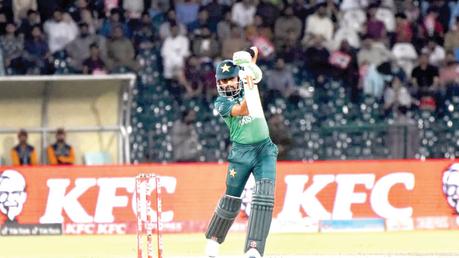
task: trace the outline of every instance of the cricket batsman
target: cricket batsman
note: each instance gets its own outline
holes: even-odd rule
[[[278,151],[277,147],[270,139],[267,122],[263,114],[257,87],[256,90],[257,103],[251,95],[250,99],[248,92],[253,89],[249,84],[261,80],[261,70],[255,65],[258,52],[255,46],[248,50],[236,52],[232,60],[224,60],[216,67],[216,84],[219,95],[215,102],[215,107],[229,128],[232,146],[228,158],[229,164],[226,179],[226,191],[220,200],[209,224],[206,234],[208,240],[206,251],[207,257],[217,257],[219,246],[223,242],[232,224],[239,213],[242,201],[240,197],[251,172],[255,176],[256,185],[253,195],[251,211],[249,218],[247,236],[244,251],[248,257],[258,257],[263,256],[272,218],[272,214],[274,203],[274,193],[276,166]],[[249,64],[239,65],[242,59],[236,60],[235,55],[240,52],[250,58]],[[261,110],[262,115],[252,116],[250,105],[260,105],[255,107]],[[258,76],[250,71],[259,71]]]

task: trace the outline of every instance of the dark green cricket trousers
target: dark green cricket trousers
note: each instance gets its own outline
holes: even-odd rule
[[[262,179],[270,179],[275,183],[276,169],[276,164],[278,152],[277,146],[273,143],[269,137],[260,142],[252,144],[242,144],[233,142],[228,158],[229,164],[226,181],[226,194],[231,196],[240,197],[247,181],[252,172],[256,181],[260,181]]]

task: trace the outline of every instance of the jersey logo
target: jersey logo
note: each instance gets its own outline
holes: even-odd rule
[[[244,116],[240,119],[239,123],[241,126],[251,123],[254,119],[250,116]]]
[[[235,177],[237,173],[233,167],[229,172],[229,175],[234,178]]]

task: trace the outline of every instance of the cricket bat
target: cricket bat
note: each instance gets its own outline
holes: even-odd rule
[[[254,53],[252,57],[249,52],[243,51],[238,51],[233,54],[233,61],[241,67],[240,78],[243,82],[244,91],[250,116],[254,118],[265,118],[258,88],[257,84],[255,82],[255,79],[258,79],[257,83],[261,80],[261,71],[256,65],[258,54],[258,49],[255,47],[250,47]],[[259,78],[254,78],[254,74],[257,74]]]

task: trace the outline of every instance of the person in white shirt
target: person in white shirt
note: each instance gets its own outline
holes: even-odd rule
[[[187,37],[179,34],[179,28],[176,23],[171,22],[171,35],[166,38],[161,49],[161,55],[163,59],[164,75],[165,79],[176,79],[181,73],[183,69],[184,65],[185,58],[190,55],[189,50],[189,41]]]
[[[429,55],[429,62],[430,64],[438,67],[442,65],[446,55],[444,48],[438,44],[434,38],[430,38],[426,46],[422,49],[422,53],[425,53]]]
[[[372,64],[376,66],[382,63],[387,61],[393,57],[392,54],[383,43],[377,41],[373,41],[372,39],[365,35],[362,39],[361,47],[357,55],[357,58],[359,66],[366,64]]]
[[[410,94],[408,89],[402,82],[398,77],[394,77],[390,85],[387,85],[384,91],[384,110],[389,111],[395,112],[400,106],[402,106],[408,109],[411,108],[412,103],[414,102]]]
[[[59,10],[55,10],[53,13],[53,18],[45,22],[44,26],[44,30],[48,38],[48,42],[49,48],[51,53],[54,53],[63,49],[64,49],[67,44],[75,39],[78,35],[79,31],[77,26],[69,14],[63,13]]]
[[[176,23],[179,29],[179,33],[182,35],[187,35],[187,30],[185,26],[177,21],[176,16],[175,10],[172,9],[167,12],[167,16],[165,21],[160,25],[159,30],[159,34],[161,39],[163,40],[170,36],[171,34],[171,23]]]
[[[365,12],[361,9],[352,9],[354,10],[350,10],[342,12],[341,13],[341,17],[339,20],[339,26],[341,27],[345,27],[346,29],[353,30],[357,33],[363,33],[364,31],[364,26],[367,19],[367,16]]]
[[[142,12],[144,9],[144,1],[142,0],[131,0],[127,1],[123,1],[123,7],[127,12],[129,17],[132,18],[138,18],[140,17]]]
[[[317,5],[317,11],[306,19],[305,31],[303,40],[304,44],[308,42],[312,35],[319,35],[323,37],[327,42],[331,40],[333,35],[334,30],[334,26],[332,20],[327,16],[326,3],[322,3]]]
[[[398,43],[395,43],[392,49],[392,53],[396,59],[399,66],[403,68],[404,72],[407,74],[411,74],[411,73],[418,58],[418,55],[415,48],[414,47],[410,42],[402,42]]]
[[[249,25],[253,24],[256,10],[256,8],[254,4],[253,5],[251,0],[242,0],[242,2],[239,2],[233,5],[232,11],[232,21],[238,26],[243,28]]]
[[[338,49],[341,44],[342,41],[345,40],[354,48],[360,48],[360,38],[357,32],[353,29],[348,26],[342,26],[335,32],[331,46],[332,49]]]
[[[377,19],[383,22],[385,26],[386,31],[389,32],[394,32],[395,28],[395,16],[392,10],[388,8],[384,8],[380,7],[381,8],[378,8],[375,15],[376,19]]]
[[[31,9],[33,10],[37,10],[37,0],[14,0],[13,3],[13,9],[14,17],[16,22],[19,22],[27,17],[27,11]]]

